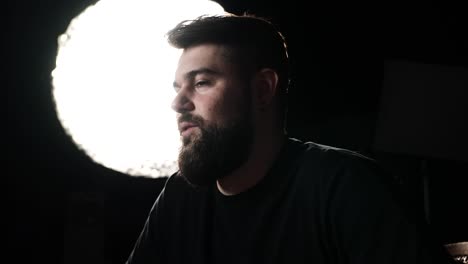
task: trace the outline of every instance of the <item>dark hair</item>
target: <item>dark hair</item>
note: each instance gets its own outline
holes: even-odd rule
[[[180,49],[184,49],[201,44],[209,43],[222,45],[228,47],[229,57],[242,70],[246,70],[251,73],[264,68],[270,68],[276,71],[279,77],[279,87],[282,110],[286,111],[286,98],[289,82],[289,67],[287,47],[284,37],[271,22],[264,18],[258,17],[250,14],[238,15],[229,14],[227,15],[202,16],[192,20],[187,20],[183,21],[167,33],[168,42],[173,46]]]

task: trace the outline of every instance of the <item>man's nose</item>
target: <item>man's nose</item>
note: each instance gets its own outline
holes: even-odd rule
[[[173,100],[171,106],[172,109],[178,113],[183,113],[188,112],[194,110],[195,106],[190,96],[185,90],[186,89],[181,89]]]

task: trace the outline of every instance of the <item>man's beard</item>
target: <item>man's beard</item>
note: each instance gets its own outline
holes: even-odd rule
[[[253,127],[250,116],[250,111],[246,110],[237,120],[233,120],[230,124],[222,126],[205,124],[201,117],[185,114],[179,118],[179,122],[186,121],[196,124],[199,131],[193,131],[193,134],[183,139],[183,145],[180,150],[178,159],[180,174],[191,184],[195,186],[207,186],[215,182],[241,166],[247,160],[250,153],[253,139]]]

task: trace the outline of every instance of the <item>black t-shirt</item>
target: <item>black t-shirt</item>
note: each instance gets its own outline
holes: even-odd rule
[[[205,188],[194,188],[176,173],[170,177],[152,209],[143,230],[127,263],[131,264],[154,263],[329,263],[343,264],[388,263],[452,263],[442,246],[434,244],[423,227],[423,223],[409,212],[395,193],[389,177],[385,176],[373,160],[351,151],[289,138],[268,174],[255,186],[237,195],[227,196],[220,193],[215,185]]]

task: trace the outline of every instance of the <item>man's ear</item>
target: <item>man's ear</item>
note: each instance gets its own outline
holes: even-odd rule
[[[254,96],[254,100],[255,106],[261,109],[264,109],[271,104],[278,88],[278,74],[272,69],[268,68],[264,68],[256,73],[253,82]]]

